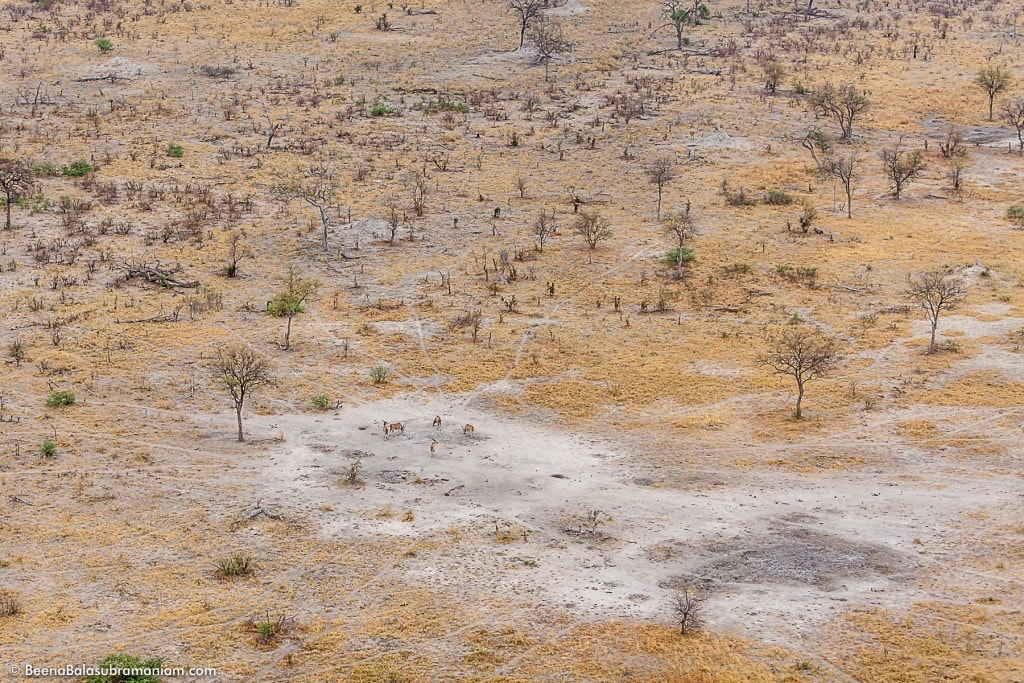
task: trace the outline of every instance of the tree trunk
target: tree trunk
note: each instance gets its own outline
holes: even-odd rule
[[[682,51],[683,47],[683,30],[681,24],[675,24],[675,27],[677,35],[677,50]]]
[[[797,398],[795,414],[796,419],[802,419],[802,401],[804,394],[804,386],[802,382],[798,382],[798,398]]]
[[[12,197],[11,193],[7,191],[6,196],[6,221],[5,230],[11,230],[12,226],[11,209]]]
[[[658,187],[657,212],[657,220],[660,221],[660,214],[662,203],[662,197],[663,191],[662,186],[659,182]]]
[[[242,443],[244,440],[242,422],[242,402],[236,402],[236,411],[238,430],[238,442]]]
[[[847,213],[848,219],[852,218],[852,188],[850,184],[845,184],[845,188],[847,197]]]
[[[319,207],[323,230],[323,243],[324,251],[327,252],[329,248],[328,243],[328,233],[330,221],[329,216],[328,216],[324,207]]]
[[[525,35],[527,28],[527,20],[523,19],[521,23],[521,31],[519,48],[517,48],[521,50],[524,46],[525,42]]]
[[[993,122],[993,114],[994,98],[995,94],[990,92],[989,97],[989,115],[988,120]]]
[[[290,315],[287,317],[287,321],[285,337],[284,350],[289,350],[290,346],[290,330],[292,322],[293,317],[294,316]]]
[[[931,332],[930,343],[928,353],[932,355],[935,351],[936,345],[936,334],[938,321],[937,317],[932,319],[931,326]]]

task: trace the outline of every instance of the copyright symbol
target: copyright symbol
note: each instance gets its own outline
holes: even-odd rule
[[[17,675],[21,672],[19,666],[15,665],[11,665],[8,670],[11,675]]]

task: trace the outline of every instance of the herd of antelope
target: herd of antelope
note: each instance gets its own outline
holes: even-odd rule
[[[404,434],[405,425],[400,422],[392,422],[382,421],[384,440],[395,434]],[[442,419],[440,415],[435,415],[432,425],[436,431],[440,431],[442,426]],[[473,425],[468,423],[463,426],[462,431],[464,435],[469,435],[474,433],[475,429]],[[431,438],[430,452],[432,456],[435,454],[437,441]]]

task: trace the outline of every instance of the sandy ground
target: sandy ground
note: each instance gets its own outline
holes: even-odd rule
[[[274,508],[320,520],[317,533],[335,539],[384,535],[416,539],[454,527],[499,536],[508,542],[470,545],[436,563],[410,570],[412,579],[472,596],[477,590],[512,595],[543,606],[569,608],[596,619],[619,616],[665,619],[673,589],[686,583],[710,596],[708,614],[715,628],[738,631],[776,644],[806,646],[815,640],[815,627],[854,607],[898,608],[955,593],[962,582],[978,593],[996,592],[1014,578],[956,567],[952,539],[961,534],[968,514],[980,510],[1012,516],[1024,494],[1024,480],[970,469],[885,435],[882,418],[820,447],[843,452],[851,442],[886,451],[887,468],[805,474],[738,470],[689,472],[683,490],[658,486],[657,471],[614,443],[545,428],[521,418],[502,417],[452,399],[415,397],[348,406],[325,416],[294,415],[250,420],[251,430],[284,435],[283,442],[252,463]],[[361,465],[362,486],[339,486],[342,472],[356,459]],[[405,423],[405,433],[383,439],[381,419]],[[371,512],[392,507],[395,515],[383,520]],[[440,432],[430,426],[435,413],[444,419]],[[588,512],[597,510],[600,524],[587,524]],[[477,428],[469,437],[460,430],[467,421]],[[405,511],[413,511],[414,521],[399,521]],[[436,456],[430,456],[429,445],[436,439]]]

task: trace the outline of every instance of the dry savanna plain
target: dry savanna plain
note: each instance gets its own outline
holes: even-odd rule
[[[3,680],[22,680],[8,667],[138,661],[218,670],[200,681],[903,681],[1024,682],[1024,44],[1021,6],[998,0],[667,1],[503,0],[5,0],[0,11],[0,621]]]

